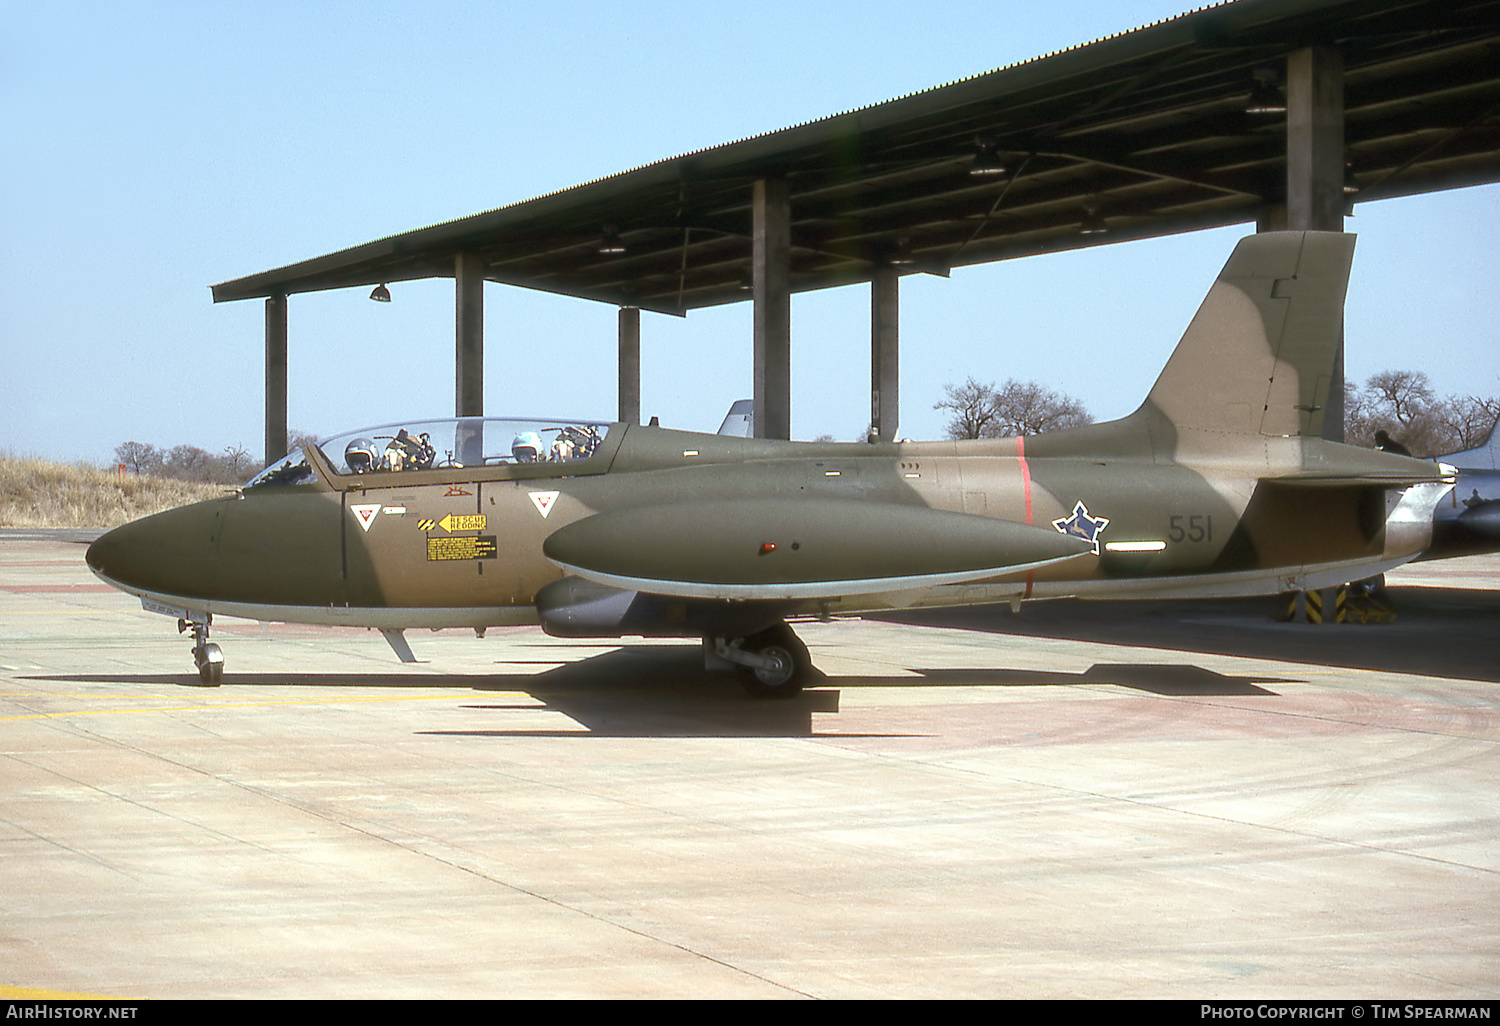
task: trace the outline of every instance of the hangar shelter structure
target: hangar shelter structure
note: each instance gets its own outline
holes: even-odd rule
[[[393,236],[213,286],[214,302],[262,298],[266,304],[266,458],[272,462],[287,451],[287,296],[302,292],[373,285],[378,299],[391,282],[451,276],[456,282],[455,414],[483,414],[483,284],[490,282],[534,288],[619,306],[619,419],[636,423],[640,416],[640,310],[683,315],[698,307],[753,300],[755,435],[790,437],[790,297],[795,292],[865,282],[871,283],[871,433],[893,439],[899,411],[898,341],[899,279],[914,272],[946,276],[954,267],[1240,223],[1273,229],[1341,230],[1352,203],[1500,181],[1500,0],[1234,0],[1093,42],[872,106],[670,159],[498,209]],[[1342,389],[1336,380],[1322,433],[1342,438]]]

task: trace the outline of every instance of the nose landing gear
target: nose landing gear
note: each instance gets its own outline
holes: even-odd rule
[[[212,687],[221,686],[223,677],[224,658],[220,647],[216,644],[208,642],[209,627],[212,621],[212,614],[206,614],[203,621],[179,618],[177,622],[180,635],[191,626],[195,645],[191,651],[203,685]]]

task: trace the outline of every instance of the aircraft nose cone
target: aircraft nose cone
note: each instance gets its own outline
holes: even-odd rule
[[[213,500],[147,517],[111,530],[92,543],[85,554],[88,567],[97,575],[123,590],[190,597],[209,595],[215,571],[216,551],[223,501]]]
[[[114,577],[112,570],[118,562],[119,542],[117,535],[118,528],[104,534],[90,544],[86,552],[86,564],[97,575]]]

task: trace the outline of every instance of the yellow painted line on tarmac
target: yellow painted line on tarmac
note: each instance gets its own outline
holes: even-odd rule
[[[212,711],[222,709],[288,705],[307,705],[351,703],[407,702],[412,701],[454,699],[452,694],[358,698],[331,698],[229,702],[182,706],[81,710],[66,712],[29,714],[16,716],[0,717],[0,723],[30,720],[74,717],[81,716],[182,711]],[[486,692],[485,697],[530,697],[526,692]],[[25,697],[51,697],[41,693]],[[465,700],[472,700],[472,696],[464,694]]]
[[[0,985],[0,999],[45,1001],[50,1000],[80,1000],[116,1002],[135,999],[129,999],[106,995],[53,990],[5,985]]]

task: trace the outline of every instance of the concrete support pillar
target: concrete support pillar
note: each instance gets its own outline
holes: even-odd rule
[[[1286,228],[1290,230],[1344,231],[1344,113],[1342,56],[1336,48],[1310,47],[1290,53],[1287,62],[1287,173]],[[1322,437],[1336,441],[1344,440],[1344,348],[1340,342],[1323,422]]]
[[[875,270],[871,283],[871,434],[882,441],[894,441],[899,424],[899,275],[894,267],[882,266]]]
[[[618,313],[618,420],[628,424],[640,424],[640,309],[632,307],[621,307]]]
[[[288,340],[287,296],[275,293],[267,298],[265,312],[265,404],[264,441],[266,466],[281,459],[288,451],[287,393],[288,389]]]
[[[1256,233],[1287,231],[1287,210],[1285,200],[1269,203],[1261,210],[1257,218]]]
[[[1325,47],[1309,47],[1292,53],[1287,59],[1287,223],[1290,230],[1343,231],[1344,132],[1343,69],[1340,51]]]
[[[753,186],[753,285],[755,438],[790,439],[790,191],[787,183],[780,179],[759,179]]]
[[[1287,62],[1287,185],[1284,227],[1289,230],[1344,231],[1344,127],[1343,70],[1341,54],[1335,48],[1311,47],[1290,53]],[[1341,339],[1335,360],[1323,423],[1322,437],[1335,441],[1344,441],[1344,347]],[[1320,594],[1301,597],[1304,610],[1313,601],[1332,614],[1337,589],[1324,589]]]
[[[476,254],[462,253],[455,258],[456,297],[455,416],[483,416],[484,394],[483,353],[484,349],[484,260]]]

